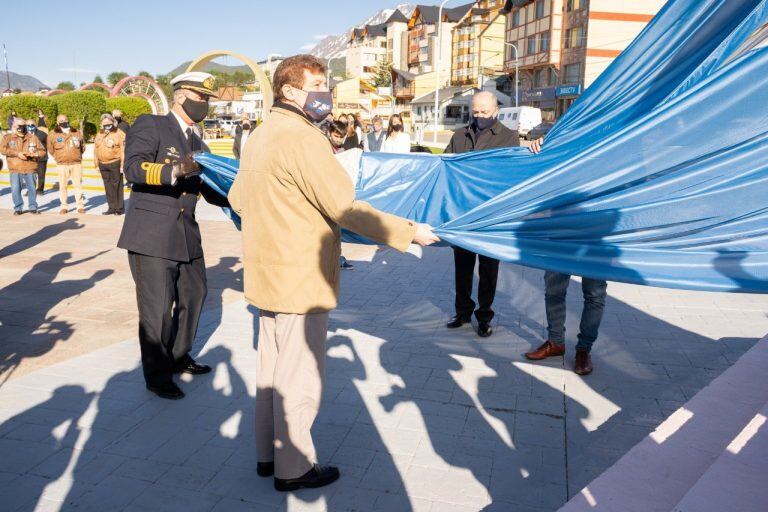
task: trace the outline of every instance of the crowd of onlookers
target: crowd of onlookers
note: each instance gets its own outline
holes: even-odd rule
[[[332,145],[334,152],[338,153],[357,148],[367,152],[402,153],[412,152],[410,135],[405,131],[402,117],[398,114],[394,114],[390,117],[388,125],[385,131],[383,119],[376,115],[369,124],[365,124],[361,118],[360,114],[342,114],[338,116],[330,115],[323,127]]]
[[[66,115],[58,115],[54,127],[49,130],[44,112],[38,110],[36,119],[26,119],[18,116],[16,111],[12,111],[8,120],[8,130],[0,140],[0,152],[6,159],[9,173],[14,215],[24,214],[23,194],[27,196],[27,213],[38,214],[37,194],[45,194],[45,180],[50,156],[56,163],[60,204],[60,214],[68,214],[68,185],[72,183],[77,212],[84,213],[82,162],[86,146],[84,133],[73,126]],[[122,167],[124,159],[125,138],[129,126],[120,110],[115,110],[111,113],[105,113],[100,116],[98,133],[95,138],[93,160],[103,179],[107,198],[108,208],[105,214],[123,215],[124,211]]]

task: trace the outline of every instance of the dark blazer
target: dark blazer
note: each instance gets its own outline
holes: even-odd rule
[[[118,247],[141,254],[184,262],[203,256],[200,231],[194,215],[199,193],[209,202],[218,206],[229,206],[228,201],[217,194],[197,176],[179,180],[173,185],[172,165],[191,151],[209,151],[199,136],[194,135],[190,145],[173,113],[164,116],[141,115],[129,130],[126,141],[124,172],[127,181],[132,184],[132,191]]]
[[[455,131],[444,153],[461,153],[507,147],[514,147],[520,145],[519,136],[518,132],[510,129],[497,120],[491,127],[477,134],[472,124]]]
[[[122,131],[127,135],[130,128],[130,125],[126,121],[122,120],[118,123],[117,128]]]
[[[242,150],[241,146],[242,126],[238,125],[235,131],[235,138],[233,146],[233,152],[236,159],[240,159]],[[250,124],[249,135],[255,130],[256,126],[255,122],[251,122]]]
[[[47,161],[48,159],[47,144],[47,140],[48,134],[38,128],[34,131],[36,136],[40,142],[41,146],[46,149],[45,156],[39,159],[38,161]]]

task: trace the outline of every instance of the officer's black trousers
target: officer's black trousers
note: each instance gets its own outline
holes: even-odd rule
[[[180,262],[129,252],[129,264],[136,286],[139,320],[139,337],[144,375],[147,384],[157,386],[171,381],[175,366],[188,360],[188,355],[195,337],[201,312],[207,289],[204,258],[200,257],[189,262]]]
[[[478,307],[475,313],[477,320],[490,322],[495,314],[491,307],[495,296],[498,274],[499,264],[498,260],[474,253],[458,247],[454,247],[456,293],[455,304],[456,315],[469,319],[475,309],[475,303],[471,297],[475,264],[479,255],[479,270]]]
[[[44,193],[44,188],[45,178],[47,167],[47,160],[45,161],[37,161],[37,171],[36,169],[37,176],[37,193]]]
[[[106,196],[108,205],[108,211],[121,213],[124,212],[124,202],[123,179],[120,169],[120,160],[114,162],[105,164],[99,162],[99,169],[104,183]]]

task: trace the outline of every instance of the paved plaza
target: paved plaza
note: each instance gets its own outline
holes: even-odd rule
[[[201,223],[208,267],[209,294],[195,349],[197,359],[214,367],[212,375],[181,379],[187,398],[177,402],[163,401],[145,390],[139,364],[134,291],[124,252],[113,247],[123,220],[99,215],[96,207],[84,215],[11,216],[9,209],[0,210],[0,458],[0,510],[191,511],[540,511],[557,510],[747,352],[768,332],[768,296],[687,292],[610,283],[604,323],[593,353],[595,373],[582,379],[570,371],[581,303],[579,282],[573,280],[568,299],[568,355],[539,364],[527,363],[522,353],[540,344],[545,336],[542,271],[502,263],[492,338],[481,339],[467,326],[452,332],[443,328],[453,309],[453,259],[449,248],[430,248],[405,254],[373,247],[345,245],[344,252],[356,267],[343,273],[341,305],[330,317],[324,404],[313,431],[321,460],[340,466],[342,479],[325,488],[281,495],[255,473],[254,422],[256,311],[243,303],[239,233],[213,209],[204,206]],[[7,189],[0,190],[0,208],[9,195]]]

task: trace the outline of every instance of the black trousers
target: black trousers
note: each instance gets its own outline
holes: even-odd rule
[[[123,178],[120,169],[120,160],[114,162],[105,164],[99,162],[99,169],[104,183],[106,196],[108,205],[108,211],[124,213],[124,201]]]
[[[43,161],[37,161],[37,171],[36,169],[37,176],[37,193],[43,193],[44,189],[45,177],[47,169],[47,160]]]
[[[144,376],[147,384],[157,386],[171,381],[174,370],[177,365],[188,360],[191,347],[195,337],[202,308],[207,292],[207,285],[204,259],[200,257],[189,262],[181,262],[129,252],[129,264],[136,287],[139,318],[139,338]]]
[[[494,315],[492,305],[495,295],[498,277],[499,261],[458,247],[454,247],[456,294],[455,305],[456,315],[469,319],[474,311],[477,321],[491,321]],[[475,304],[471,297],[475,264],[479,256],[479,263],[478,308],[475,312]]]

